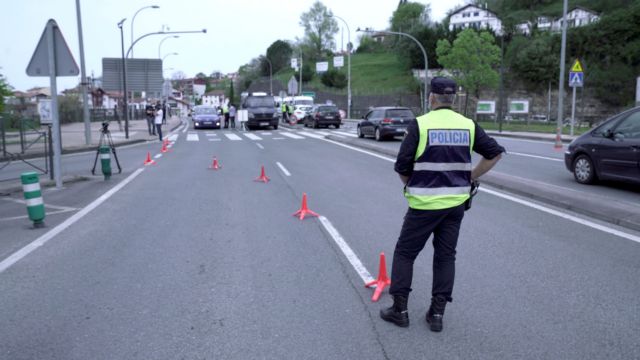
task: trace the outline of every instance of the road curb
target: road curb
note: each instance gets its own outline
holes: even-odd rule
[[[486,133],[491,136],[513,138],[530,140],[547,141],[551,143],[555,143],[555,139],[548,138],[541,136],[532,135],[518,134],[508,133],[493,131],[489,131],[485,130]],[[574,140],[571,138],[566,138],[563,134],[562,143],[569,144]]]
[[[21,184],[19,178],[16,182],[12,182],[3,187],[0,187],[0,196],[8,196],[12,194],[18,193],[24,191]],[[85,176],[81,175],[66,175],[62,177],[62,184],[70,184],[78,182],[90,180],[90,177]],[[56,184],[55,180],[45,179],[47,180],[41,180],[40,184],[42,188],[49,187],[55,187]]]
[[[588,198],[561,187],[493,171],[481,176],[480,182],[497,188],[560,208],[564,209],[636,231],[640,231],[640,207],[622,203],[611,203],[610,199],[597,195],[592,195]],[[333,135],[329,135],[324,138],[393,157],[397,157],[397,151],[380,146],[374,143],[364,143],[357,139],[338,137]]]

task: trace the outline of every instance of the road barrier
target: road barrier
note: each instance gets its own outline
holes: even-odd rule
[[[106,145],[104,145],[99,148],[101,162],[101,166],[102,172],[104,176],[104,180],[109,180],[111,175],[112,175],[111,164],[110,147]]]
[[[375,280],[365,284],[365,287],[370,287],[375,286],[376,288],[372,297],[372,301],[375,302],[380,298],[381,294],[385,287],[390,285],[391,281],[387,275],[385,255],[383,251],[380,254],[380,261],[378,278]]]
[[[21,174],[21,180],[23,188],[24,198],[26,202],[29,219],[33,222],[34,228],[39,228],[44,227],[45,210],[39,180],[39,175],[35,172],[27,172]]]

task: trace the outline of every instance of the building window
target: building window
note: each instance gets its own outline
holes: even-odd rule
[[[474,12],[473,15],[474,16],[476,17],[479,16],[479,12]]]

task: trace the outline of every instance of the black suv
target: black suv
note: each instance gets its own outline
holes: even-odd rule
[[[381,141],[387,138],[391,138],[404,135],[407,127],[412,121],[416,121],[416,117],[409,108],[401,107],[378,107],[370,110],[357,125],[357,131],[358,137],[362,138],[366,136],[373,136],[377,141]]]
[[[331,125],[335,126],[336,130],[340,128],[341,122],[340,114],[337,106],[333,105],[328,105],[314,105],[312,108],[304,118],[304,126],[307,127],[311,126],[314,128],[318,128],[321,126],[325,126],[327,127]]]
[[[246,125],[247,129],[251,130],[255,128],[272,126],[274,130],[278,128],[278,123],[279,115],[275,107],[275,101],[273,96],[259,95],[251,95],[246,98],[242,104],[242,108],[248,110],[248,117]]]

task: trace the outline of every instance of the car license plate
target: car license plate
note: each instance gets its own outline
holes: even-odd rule
[[[333,120],[335,118],[332,116],[325,116],[325,119],[329,120]]]
[[[269,122],[260,122],[260,126],[268,126],[269,124]]]

